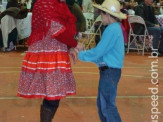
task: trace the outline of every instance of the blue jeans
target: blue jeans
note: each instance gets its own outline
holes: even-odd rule
[[[100,78],[98,91],[97,102],[98,113],[101,120],[101,122],[121,122],[121,119],[118,111],[116,106],[116,102],[117,90],[117,86],[121,76],[121,69],[110,68],[105,70],[104,71],[100,70]]]
[[[158,49],[159,51],[163,52],[163,27],[157,28],[159,27],[147,27],[149,34],[149,35],[153,35],[153,47],[154,49]]]

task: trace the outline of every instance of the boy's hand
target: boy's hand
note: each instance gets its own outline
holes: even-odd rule
[[[84,50],[85,47],[83,46],[85,45],[79,42],[75,48],[79,51]]]

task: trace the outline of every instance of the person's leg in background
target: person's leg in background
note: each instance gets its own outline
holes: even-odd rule
[[[9,33],[9,37],[10,41],[13,41],[13,44],[16,45],[17,44],[17,40],[18,34],[17,28],[13,28],[15,29],[13,30],[11,36]]]
[[[154,27],[147,27],[149,34],[149,35],[153,35],[153,47],[154,49],[158,49],[160,36],[161,35],[161,31],[160,28]]]
[[[121,69],[117,69],[109,68],[109,69],[102,71],[100,71],[100,75],[99,90],[97,101],[97,105],[100,118],[102,122],[121,122],[121,119],[118,111],[116,106],[116,102],[117,90],[117,86],[120,79],[121,73]]]
[[[0,30],[0,49],[3,48],[3,40],[1,28]]]
[[[159,28],[161,29],[161,38],[159,46],[159,51],[162,55],[163,53],[163,27]]]
[[[154,51],[157,51],[158,55],[159,56],[163,56],[162,52],[160,51],[163,51],[163,36],[162,38],[163,32],[163,28],[161,27],[162,28],[152,27],[148,27],[147,30],[148,28],[149,35],[153,35],[153,47]]]
[[[10,51],[14,49],[16,45],[17,41],[18,33],[16,28],[14,28],[11,32],[10,34],[9,32],[8,39],[8,47],[7,51]]]
[[[60,100],[48,100],[44,99],[43,102],[42,106],[41,104],[40,117],[40,122],[52,122],[52,120],[59,106],[59,104]]]

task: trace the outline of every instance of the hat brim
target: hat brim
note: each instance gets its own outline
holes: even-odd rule
[[[121,12],[117,13],[113,13],[113,12],[108,10],[108,9],[102,7],[101,5],[97,4],[93,4],[93,6],[108,13],[120,19],[126,19],[127,18],[126,14],[124,14]]]

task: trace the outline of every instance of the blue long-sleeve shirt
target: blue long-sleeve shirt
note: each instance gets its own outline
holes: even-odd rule
[[[116,22],[109,24],[106,28],[102,35],[102,37],[100,41],[97,46],[89,50],[85,51],[80,51],[78,55],[78,58],[82,61],[91,62],[95,63],[100,67],[102,65],[106,65],[113,68],[122,68],[123,64],[124,56],[124,39],[120,23]]]

